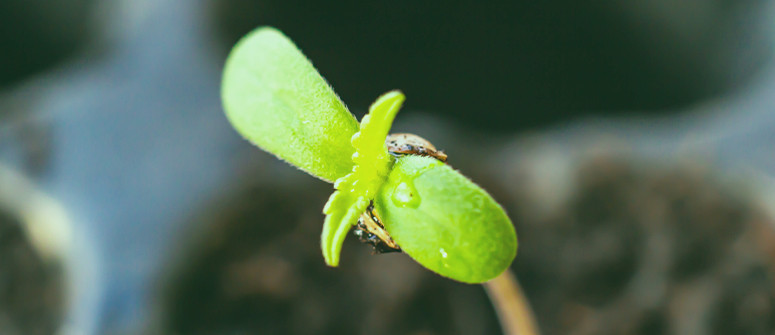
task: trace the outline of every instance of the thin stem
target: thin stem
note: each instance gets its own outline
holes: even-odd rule
[[[483,284],[484,287],[497,313],[502,328],[505,335],[539,335],[539,331],[532,311],[516,278],[508,268],[503,274]]]

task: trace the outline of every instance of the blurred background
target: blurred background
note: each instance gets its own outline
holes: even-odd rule
[[[257,25],[274,25],[293,39],[359,118],[377,95],[398,87],[409,97],[393,131],[418,133],[449,153],[449,163],[487,189],[505,207],[517,229],[521,246],[512,269],[519,279],[544,334],[773,334],[775,327],[775,1],[667,0],[431,2],[402,1],[156,0],[2,0],[0,8],[0,334],[500,334],[501,328],[482,286],[458,284],[427,271],[402,254],[372,255],[370,247],[348,239],[339,269],[326,268],[318,249],[323,207],[333,187],[295,169],[241,140],[225,119],[219,101],[220,70],[231,45]]]

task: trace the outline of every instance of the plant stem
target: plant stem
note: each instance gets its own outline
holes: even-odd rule
[[[502,328],[505,335],[539,335],[538,328],[532,311],[516,278],[508,268],[503,274],[483,284],[486,291],[495,309]]]

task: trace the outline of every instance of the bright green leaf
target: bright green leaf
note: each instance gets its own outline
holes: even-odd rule
[[[254,144],[305,171],[324,180],[333,181],[350,173],[353,167],[351,156],[354,150],[349,139],[359,130],[358,122],[309,61],[285,35],[273,28],[263,27],[255,30],[240,40],[230,53],[224,68],[221,91],[224,109],[230,121],[240,134]]]
[[[402,250],[423,266],[445,277],[468,283],[479,283],[492,279],[504,271],[516,257],[517,243],[516,232],[511,222],[500,205],[480,187],[449,166],[433,158],[417,156],[404,156],[396,162],[387,180],[378,193],[375,202],[375,207],[386,229]]]
[[[393,121],[406,97],[400,91],[392,91],[383,95],[373,103],[368,114],[361,121],[360,131],[353,135],[351,141],[355,151],[351,158],[355,164],[353,172],[337,180],[335,184],[336,191],[332,194],[323,211],[326,217],[321,238],[321,247],[325,261],[330,266],[338,266],[342,245],[345,238],[351,227],[356,224],[358,218],[366,209],[368,205],[386,179],[393,161],[386,148],[385,141]]]
[[[333,267],[338,266],[343,243],[351,227],[356,224],[359,217],[367,208],[370,201],[366,198],[347,191],[341,191],[337,190],[331,196],[324,209],[326,216],[321,237],[321,248],[326,264]]]

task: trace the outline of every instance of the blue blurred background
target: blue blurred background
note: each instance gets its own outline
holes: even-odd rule
[[[323,206],[333,187],[297,171],[240,139],[224,117],[219,100],[220,71],[231,44],[258,25],[273,25],[292,37],[359,119],[377,95],[398,87],[409,97],[394,130],[419,133],[450,154],[450,163],[492,192],[512,216],[520,237],[520,250],[513,269],[521,281],[544,334],[771,334],[775,329],[775,90],[775,2],[729,0],[579,2],[575,1],[335,2],[259,0],[189,1],[4,0],[0,5],[0,271],[0,334],[498,334],[501,329],[481,288],[452,282],[425,271],[404,255],[371,255],[369,247],[347,241],[341,269],[325,268],[317,246]]]

